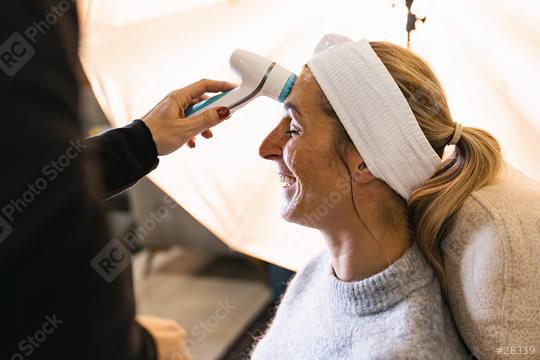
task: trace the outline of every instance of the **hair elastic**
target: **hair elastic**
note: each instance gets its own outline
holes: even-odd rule
[[[453,136],[448,145],[455,145],[460,140],[462,133],[462,126],[460,123],[456,122],[454,122],[454,131]]]

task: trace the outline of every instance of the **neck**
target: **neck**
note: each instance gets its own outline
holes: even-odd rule
[[[396,226],[389,226],[385,224],[378,224],[374,221],[368,222],[362,220],[355,212],[351,219],[343,219],[337,227],[335,222],[331,229],[321,230],[329,248],[333,267],[337,277],[344,281],[355,281],[364,279],[382,271],[399,259],[408,248],[413,244],[409,233],[406,218],[402,218]]]

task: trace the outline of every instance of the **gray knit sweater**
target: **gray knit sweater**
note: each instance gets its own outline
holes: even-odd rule
[[[328,252],[324,252],[313,260],[293,278],[284,296],[271,325],[252,353],[252,360],[368,359],[467,359],[468,353],[456,329],[450,314],[442,298],[438,280],[415,242],[396,262],[381,272],[361,281],[345,282],[335,278]]]

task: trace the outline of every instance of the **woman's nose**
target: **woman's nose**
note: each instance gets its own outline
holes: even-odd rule
[[[263,141],[260,146],[259,151],[259,155],[263,158],[269,160],[276,160],[282,158],[283,145],[284,146],[288,139],[286,132],[288,125],[289,124],[282,121],[278,126],[271,131]]]

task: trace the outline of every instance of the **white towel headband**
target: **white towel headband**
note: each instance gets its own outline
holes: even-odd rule
[[[435,173],[441,163],[441,159],[428,142],[403,94],[382,62],[373,50],[367,40],[354,41],[339,35],[326,35],[316,47],[313,58],[307,63],[313,74],[363,159],[373,175],[383,180],[406,200]]]

